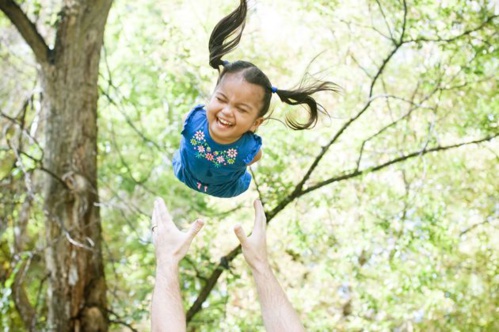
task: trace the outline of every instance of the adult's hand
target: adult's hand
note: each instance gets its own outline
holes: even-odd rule
[[[151,330],[154,332],[162,332],[169,331],[182,332],[186,331],[185,313],[183,308],[180,290],[180,285],[178,272],[180,260],[185,256],[193,239],[203,226],[203,222],[200,219],[195,221],[187,232],[180,231],[174,223],[168,211],[164,202],[160,197],[155,200],[152,218],[152,237],[156,255],[156,277],[152,300],[151,317]]]
[[[245,259],[250,266],[255,282],[262,311],[262,315],[266,331],[271,332],[304,332],[305,330],[297,313],[281,287],[270,267],[267,254],[266,235],[266,219],[261,202],[257,199],[254,203],[255,213],[255,219],[253,233],[248,238],[242,228],[239,224],[234,227],[234,231],[241,244],[243,254]]]
[[[191,242],[204,225],[203,221],[198,219],[191,226],[187,232],[180,231],[175,224],[172,219],[162,198],[155,198],[152,220],[152,238],[155,249],[157,266],[160,267],[165,265],[178,264],[185,256],[190,246]]]
[[[241,244],[243,255],[245,259],[252,269],[263,269],[268,268],[268,261],[266,239],[266,217],[260,200],[255,200],[254,203],[255,215],[254,228],[249,238],[240,224],[236,224],[234,227],[234,231]]]

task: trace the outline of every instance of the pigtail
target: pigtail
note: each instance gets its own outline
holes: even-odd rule
[[[332,82],[326,81],[317,81],[307,86],[300,86],[294,90],[284,90],[278,89],[276,93],[279,97],[281,101],[290,105],[307,105],[303,108],[309,113],[308,121],[305,123],[300,123],[288,115],[285,120],[288,127],[295,130],[302,130],[312,128],[317,124],[319,113],[328,114],[324,107],[315,100],[311,95],[318,92],[324,91],[335,92],[339,92],[340,89],[338,85]]]
[[[222,57],[236,48],[240,41],[244,29],[247,10],[247,5],[246,0],[241,0],[238,8],[225,17],[216,25],[211,34],[209,42],[209,53],[210,51],[209,62],[210,66],[218,70],[220,66],[224,65]]]

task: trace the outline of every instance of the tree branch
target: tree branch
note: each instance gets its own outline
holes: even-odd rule
[[[104,88],[98,87],[103,96],[108,100],[110,104],[114,105],[117,109],[124,117],[126,122],[132,129],[142,140],[148,144],[152,144],[158,151],[163,151],[163,150],[158,143],[149,138],[135,125],[133,120],[127,115],[122,106],[122,105],[117,102],[112,98],[108,92],[103,89]],[[112,82],[108,81],[109,85],[113,87],[116,91],[120,91],[116,87],[111,84]]]
[[[427,38],[423,37],[410,39],[404,41],[404,43],[421,42],[438,42],[449,43],[464,37],[482,29],[487,25],[493,21],[494,19],[499,18],[499,15],[493,15],[489,17],[486,20],[476,27],[468,30],[466,30],[460,34],[453,37],[445,38],[440,37],[438,36],[434,38]]]
[[[117,319],[110,319],[109,323],[110,322],[112,324],[122,325],[126,327],[132,331],[133,332],[138,332],[138,330],[134,328],[131,324],[127,323],[126,320],[121,317],[116,313],[113,311],[109,309],[107,311],[111,314],[115,316],[116,316]]]
[[[432,148],[428,149],[424,148],[422,150],[413,152],[404,156],[399,157],[391,160],[382,164],[358,171],[357,170],[335,177],[329,179],[321,182],[302,191],[300,196],[316,190],[324,186],[332,183],[341,181],[359,176],[363,174],[372,173],[378,171],[387,167],[391,165],[406,161],[415,157],[421,156],[430,153],[448,150],[468,145],[481,143],[492,140],[499,136],[499,133],[489,136],[476,140],[445,146],[439,146]]]
[[[230,252],[230,253],[220,259],[220,261],[211,275],[206,281],[205,285],[201,290],[198,296],[187,312],[186,317],[187,322],[190,322],[195,315],[202,309],[202,305],[206,300],[213,289],[217,283],[218,279],[221,275],[223,271],[227,269],[230,262],[236,258],[241,252],[241,246],[239,245]],[[269,221],[267,219],[267,224]]]
[[[50,58],[51,51],[47,45],[43,37],[39,33],[35,25],[27,16],[19,6],[19,5],[12,0],[0,0],[0,8],[17,29],[32,50],[36,58],[39,63],[48,63]]]
[[[476,228],[485,224],[490,224],[490,220],[488,219],[484,220],[484,221],[474,224],[461,232],[459,235],[461,237],[468,233]]]
[[[433,107],[423,106],[422,103],[431,96],[427,96],[428,98],[424,98],[422,102],[416,103],[412,100],[408,100],[396,96],[386,95],[382,95],[384,96],[379,96],[380,98],[400,100],[409,104],[412,106],[405,114],[379,130],[374,134],[369,137],[362,142],[358,157],[357,162],[356,170],[359,170],[363,155],[364,150],[367,143],[387,130],[392,127],[396,125],[400,122],[411,116],[414,111],[421,109],[434,109]],[[435,90],[431,95],[432,95],[437,91]]]
[[[379,0],[375,0],[376,3],[379,9],[382,16],[387,29],[390,36],[389,39],[393,41],[395,41],[395,39],[393,35],[392,30],[388,21],[388,19]]]
[[[301,191],[304,185],[308,180],[312,173],[318,165],[320,161],[328,150],[337,140],[349,126],[368,110],[372,102],[376,98],[373,98],[374,87],[377,81],[382,74],[386,66],[404,43],[403,41],[406,29],[406,24],[407,8],[404,1],[404,17],[402,29],[398,42],[394,42],[394,47],[390,53],[385,58],[372,79],[369,90],[368,100],[362,109],[354,116],[347,121],[334,136],[328,144],[322,147],[322,151],[316,158],[301,181],[296,187],[295,191],[292,195]]]
[[[499,133],[477,140],[446,146],[440,146],[429,149],[424,148],[423,150],[414,152],[402,157],[397,158],[382,164],[360,171],[356,171],[332,178],[328,180],[319,183],[302,191],[295,189],[292,194],[284,198],[274,209],[269,212],[265,212],[267,220],[267,224],[281,211],[289,204],[296,199],[306,194],[316,190],[328,184],[354,178],[366,173],[378,171],[391,165],[406,161],[412,158],[433,152],[443,151],[460,147],[467,145],[489,141],[499,136]],[[240,245],[231,251],[228,255],[222,257],[219,263],[201,290],[197,298],[188,311],[186,316],[187,322],[190,322],[195,315],[202,309],[202,305],[206,300],[217,283],[218,279],[222,274],[232,260],[236,258],[241,252]]]

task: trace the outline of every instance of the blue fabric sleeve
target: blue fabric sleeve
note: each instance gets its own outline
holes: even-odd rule
[[[250,141],[252,146],[249,148],[249,152],[245,159],[243,161],[246,165],[250,163],[254,158],[261,148],[262,144],[262,140],[260,136],[254,134],[252,135],[251,136]]]
[[[193,117],[199,110],[203,110],[204,105],[202,105],[200,104],[193,108],[188,114],[185,119],[181,133],[183,135],[186,129],[186,128],[191,121]]]

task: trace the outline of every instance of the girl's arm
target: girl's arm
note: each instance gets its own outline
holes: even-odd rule
[[[246,165],[249,166],[255,163],[261,159],[263,152],[261,147],[260,149],[255,156],[252,161],[248,164]]]

